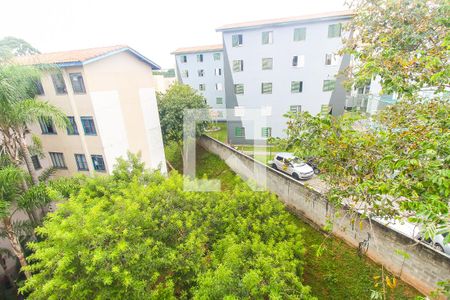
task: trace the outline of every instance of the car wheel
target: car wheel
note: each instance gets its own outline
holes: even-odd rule
[[[444,250],[442,246],[438,244],[435,244],[435,247],[438,251],[443,252],[444,252]]]
[[[300,179],[297,173],[293,173],[292,175],[294,179],[299,180]]]
[[[277,167],[275,163],[272,163],[271,167],[276,170],[277,170]]]

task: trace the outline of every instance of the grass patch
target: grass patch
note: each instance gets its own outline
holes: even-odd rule
[[[212,126],[221,128],[217,131],[208,132],[205,134],[211,137],[224,143],[227,143],[228,140],[227,135],[227,123],[225,122],[220,122],[212,124]]]

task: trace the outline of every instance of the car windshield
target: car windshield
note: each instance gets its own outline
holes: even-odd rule
[[[303,165],[306,164],[297,157],[293,157],[290,161],[292,164],[297,165]]]

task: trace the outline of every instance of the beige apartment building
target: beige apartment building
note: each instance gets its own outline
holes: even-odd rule
[[[141,154],[141,158],[148,168],[160,169],[163,173],[167,172],[155,92],[156,84],[152,71],[159,70],[159,66],[130,47],[121,45],[116,46],[33,55],[20,58],[19,63],[30,65],[54,65],[42,77],[38,86],[40,99],[45,100],[58,107],[66,113],[71,125],[67,128],[56,128],[52,122],[43,120],[31,128],[33,134],[37,134],[42,141],[45,155],[44,160],[34,155],[33,164],[38,171],[48,166],[53,166],[58,169],[57,175],[69,175],[80,172],[91,175],[98,173],[111,173],[117,157],[126,157],[128,151]]]

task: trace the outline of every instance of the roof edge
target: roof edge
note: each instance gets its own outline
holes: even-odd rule
[[[216,45],[196,46],[193,47],[179,48],[174,51],[173,50],[170,54],[174,55],[183,54],[198,53],[203,52],[201,53],[208,52],[212,52],[223,51],[224,49],[223,44],[218,44]]]

